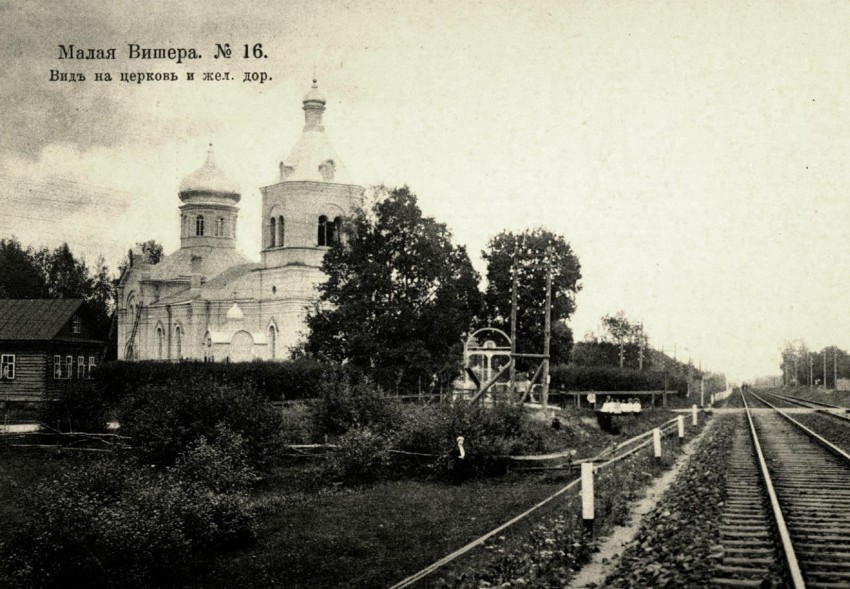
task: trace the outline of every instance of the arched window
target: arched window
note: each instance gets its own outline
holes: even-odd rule
[[[331,227],[330,243],[339,243],[342,221],[341,217],[337,216],[334,220]]]
[[[196,236],[204,236],[204,216],[199,214],[196,218]]]
[[[175,327],[175,356],[177,360],[182,359],[182,328],[178,323]]]
[[[276,221],[275,217],[271,217],[270,222],[270,236],[269,247],[276,247],[276,237],[277,233],[276,226]]]
[[[267,343],[269,351],[269,359],[276,359],[276,330],[274,325],[270,325],[268,329],[268,341]]]
[[[157,346],[157,359],[162,361],[163,357],[163,330],[161,326],[157,326],[156,332]]]
[[[328,246],[328,226],[327,217],[323,215],[319,217],[318,224],[318,246]]]
[[[285,225],[283,216],[278,216],[278,222],[277,226],[278,236],[277,241],[279,246],[282,247],[286,244],[284,243],[285,231]]]

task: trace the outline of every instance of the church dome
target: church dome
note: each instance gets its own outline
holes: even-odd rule
[[[318,86],[317,79],[314,78],[311,88],[308,92],[303,99],[303,103],[313,102],[317,102],[322,104],[326,104],[326,100],[323,94],[319,91]]]
[[[237,303],[233,303],[226,315],[227,321],[231,322],[236,321],[240,321],[244,320],[244,313],[240,308]]]
[[[316,79],[302,101],[305,114],[305,125],[301,136],[286,158],[280,161],[280,181],[308,181],[350,184],[351,180],[348,173],[327,137],[322,119],[326,106],[326,99],[320,91]]]
[[[185,177],[182,181],[179,188],[180,198],[185,201],[184,195],[196,193],[209,193],[229,196],[237,202],[240,200],[240,189],[238,184],[226,176],[215,164],[212,147],[210,146],[205,164]]]

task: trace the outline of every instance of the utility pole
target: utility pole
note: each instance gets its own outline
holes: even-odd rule
[[[548,406],[550,354],[551,305],[552,275],[552,247],[548,246],[546,256],[546,288],[545,311],[544,340],[544,361],[542,380],[542,403],[544,412]]]
[[[515,238],[515,243],[512,267],[512,282],[511,305],[511,340],[510,377],[510,391],[512,399],[516,389],[516,361],[515,357],[516,351],[517,325],[517,308],[518,286],[517,242]]]
[[[837,392],[837,347],[833,348],[834,380],[834,388]]]
[[[826,356],[826,349],[824,349],[823,354],[823,388],[826,389],[827,379],[827,375],[826,371],[827,367]]]
[[[639,340],[639,370],[642,371],[643,369],[644,344],[643,329],[643,324],[641,321],[640,325]]]
[[[809,357],[809,387],[811,387],[813,382],[813,358],[810,354]]]

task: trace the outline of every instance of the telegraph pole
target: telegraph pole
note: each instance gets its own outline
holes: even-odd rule
[[[545,311],[544,340],[544,361],[542,379],[542,405],[544,411],[548,408],[549,382],[550,348],[551,310],[552,270],[552,247],[548,246],[546,256],[546,288]]]
[[[809,387],[811,387],[813,382],[813,358],[810,354],[809,357]]]
[[[511,305],[511,344],[510,375],[510,389],[511,397],[516,392],[516,358],[517,318],[518,270],[517,251],[517,243],[515,238],[515,243],[512,267],[512,282]]]
[[[834,373],[834,388],[837,392],[837,347],[833,347]]]
[[[826,372],[827,368],[826,355],[826,349],[824,349],[823,354],[823,388],[826,389],[827,380],[827,376]]]

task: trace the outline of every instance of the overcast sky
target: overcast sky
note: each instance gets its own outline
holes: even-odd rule
[[[833,344],[850,349],[849,198],[850,2],[653,2],[379,1],[348,3],[312,0],[301,2],[154,3],[132,2],[0,2],[0,61],[6,69],[0,88],[0,189],[6,214],[0,215],[0,236],[16,235],[24,244],[54,246],[65,240],[92,263],[101,254],[113,268],[133,242],[156,238],[169,252],[179,247],[178,183],[203,163],[207,143],[214,143],[219,164],[243,186],[238,243],[248,257],[259,258],[259,187],[275,181],[277,165],[298,138],[304,121],[300,103],[315,70],[328,101],[325,124],[335,148],[358,184],[410,185],[425,212],[447,223],[483,275],[480,251],[499,230],[544,226],[566,236],[581,261],[583,278],[572,327],[577,340],[597,328],[600,316],[623,309],[630,318],[643,321],[654,345],[736,378],[777,373],[782,342],[802,338],[814,349]],[[196,72],[196,82],[93,82],[96,72],[135,71]],[[128,60],[127,43],[150,47],[194,47],[204,58],[188,62]],[[117,48],[116,61],[59,61],[59,43],[84,48]],[[51,68],[87,75],[83,83],[48,82]],[[262,43],[268,59],[242,60],[243,45]],[[241,82],[244,71],[267,71],[273,80],[262,85]],[[198,82],[204,71],[230,71],[237,81]],[[215,43],[231,43],[235,55],[229,61],[212,59]]]

